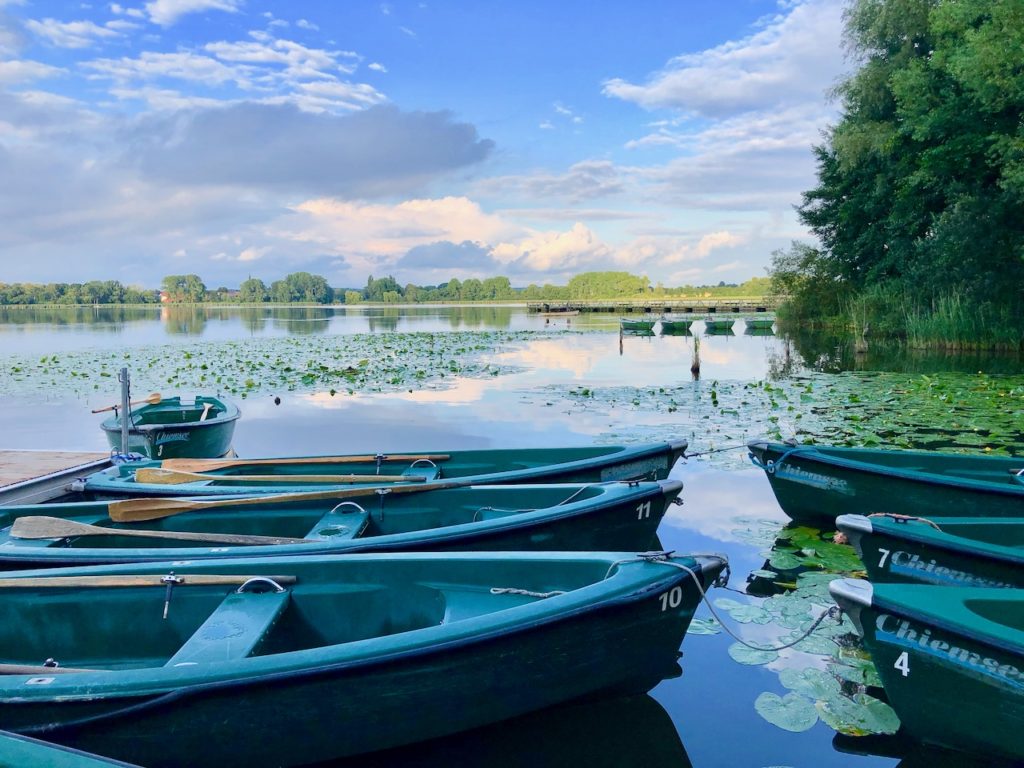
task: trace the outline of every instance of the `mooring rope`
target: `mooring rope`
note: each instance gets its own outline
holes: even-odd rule
[[[692,569],[680,563],[665,559],[644,558],[651,562],[664,564],[683,570],[691,577],[703,601],[707,606],[712,615],[727,634],[742,645],[754,651],[767,652],[777,652],[794,646],[801,642],[811,635],[824,620],[831,616],[841,623],[842,609],[836,605],[829,608],[822,612],[805,632],[791,642],[779,646],[767,647],[752,644],[744,640],[724,623],[707,596],[700,579]]]

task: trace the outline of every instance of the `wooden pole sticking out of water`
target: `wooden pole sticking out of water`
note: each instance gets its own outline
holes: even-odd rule
[[[700,354],[699,350],[700,342],[699,337],[694,337],[694,348],[692,361],[690,369],[694,380],[699,379],[700,373]]]

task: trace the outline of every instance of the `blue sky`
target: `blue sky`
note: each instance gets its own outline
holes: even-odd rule
[[[826,92],[849,67],[841,47],[841,0],[636,1],[631,3],[370,1],[138,0],[81,3],[0,0],[0,282],[111,279],[153,287],[167,274],[197,272],[209,286],[236,285],[250,274],[270,282],[298,269],[323,274],[335,286],[362,286],[370,274],[421,284],[504,274],[516,285],[564,281],[583,270],[620,268],[668,285],[740,281],[765,274],[771,251],[806,235],[791,208],[815,179],[811,147],[836,114]]]

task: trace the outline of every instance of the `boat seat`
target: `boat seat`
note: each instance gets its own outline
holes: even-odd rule
[[[400,474],[410,477],[423,477],[427,483],[441,478],[441,468],[435,465],[426,463],[420,463],[406,469]]]
[[[288,589],[280,592],[231,592],[206,620],[164,666],[172,667],[231,661],[248,657],[259,647],[288,604],[290,597]]]
[[[364,532],[368,525],[370,517],[369,512],[351,502],[339,505],[322,516],[304,538],[315,541],[332,541],[357,538]]]

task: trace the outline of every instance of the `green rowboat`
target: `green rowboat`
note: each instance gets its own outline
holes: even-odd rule
[[[240,416],[239,408],[232,403],[214,397],[200,396],[188,400],[178,397],[165,398],[154,404],[148,404],[132,410],[129,415],[128,451],[154,459],[175,458],[210,458],[222,456],[230,450],[235,424]],[[121,414],[116,411],[114,415],[104,420],[101,425],[111,449],[121,451]]]
[[[663,317],[660,321],[661,333],[664,335],[690,335],[690,328],[694,319],[680,318],[673,318]]]
[[[657,320],[651,319],[628,319],[622,318],[620,321],[620,330],[627,332],[639,332],[652,331]]]
[[[751,460],[765,471],[782,510],[793,519],[830,525],[838,515],[892,512],[928,518],[960,516],[974,514],[990,517],[1024,517],[1024,477],[1017,474],[1024,465],[1020,458],[907,450],[886,450],[786,444],[756,440],[748,443]]]
[[[370,490],[264,496],[253,498],[146,499],[0,507],[0,569],[50,567],[173,560],[208,560],[242,556],[311,555],[406,551],[613,550],[639,551],[649,547],[669,504],[678,496],[683,484],[675,479],[660,482],[486,486],[380,494]]]
[[[705,332],[709,334],[731,334],[735,320],[730,318],[724,319],[718,319],[706,318],[704,321]]]
[[[963,517],[939,518],[935,522],[919,518],[909,518],[880,515],[869,517],[858,515],[843,515],[836,519],[836,526],[856,549],[872,582],[912,582],[951,586],[1024,587],[1024,519]]]
[[[1024,761],[1024,593],[1018,589],[948,587],[914,584],[871,584],[864,580],[843,579],[832,582],[829,592],[852,619],[874,661],[890,703],[898,715],[907,734],[925,744]]]
[[[72,487],[96,498],[114,498],[122,496],[159,496],[242,495],[350,488],[354,486],[383,487],[441,481],[460,485],[583,482],[641,479],[664,479],[686,449],[686,440],[635,446],[584,446],[557,448],[467,450],[390,454],[200,461],[126,462],[94,474]],[[397,482],[384,477],[401,478]]]
[[[374,751],[466,730],[597,693],[641,694],[677,670],[678,650],[704,588],[716,583],[727,562],[716,556],[673,557],[664,553],[417,553],[247,559],[18,572],[0,580],[0,662],[0,727],[150,766],[296,765]]]
[[[774,318],[744,318],[745,330],[772,330],[775,322]]]

